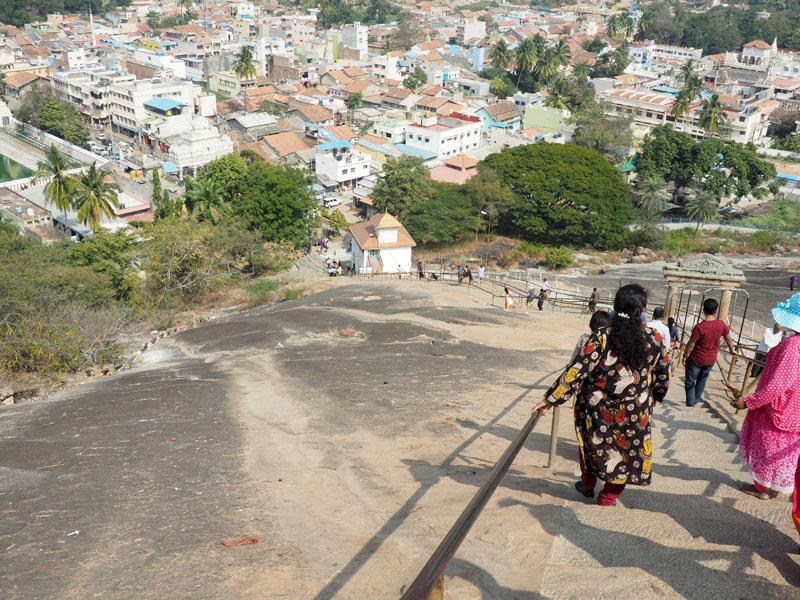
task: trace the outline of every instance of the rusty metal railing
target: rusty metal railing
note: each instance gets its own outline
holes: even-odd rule
[[[537,413],[532,415],[493,467],[487,480],[476,493],[422,569],[416,578],[402,596],[401,600],[442,600],[444,596],[444,570],[496,489],[541,416]]]

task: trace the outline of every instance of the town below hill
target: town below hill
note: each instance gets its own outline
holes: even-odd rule
[[[272,283],[277,274],[321,258],[331,274],[381,275],[412,272],[434,255],[455,266],[564,270],[586,253],[650,252],[663,259],[695,252],[742,253],[757,251],[793,254],[800,215],[796,194],[800,173],[800,63],[797,9],[776,0],[751,0],[747,9],[708,2],[644,1],[515,4],[322,0],[302,6],[288,3],[116,1],[87,5],[69,0],[25,4],[12,0],[0,7],[0,288],[0,370],[15,374],[72,374],[116,361],[119,337],[131,327],[164,330],[180,315],[239,294],[253,305],[303,293]]]

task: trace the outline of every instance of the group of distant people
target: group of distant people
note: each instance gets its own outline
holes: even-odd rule
[[[331,277],[354,274],[355,270],[354,266],[352,265],[345,266],[341,260],[335,260],[330,257],[326,257],[326,261],[328,274]]]
[[[574,417],[579,449],[580,480],[575,483],[576,492],[587,498],[593,498],[598,481],[604,482],[596,501],[603,506],[613,506],[627,485],[650,485],[652,470],[652,448],[651,421],[655,407],[665,399],[671,377],[670,351],[678,345],[679,331],[673,320],[664,323],[665,311],[661,306],[653,311],[651,320],[646,320],[647,292],[638,283],[620,287],[615,296],[612,311],[593,310],[589,325],[590,331],[580,337],[568,365],[532,411],[544,415],[551,408],[575,399]],[[732,400],[732,406],[748,411],[741,430],[739,456],[748,466],[753,483],[741,487],[743,493],[765,500],[776,497],[778,493],[793,494],[792,517],[800,534],[800,334],[800,296],[800,292],[772,309],[775,325],[765,331],[755,359],[765,361],[756,390],[749,396]],[[737,353],[728,325],[717,317],[719,301],[710,297],[703,302],[703,319],[695,325],[681,356],[685,371],[685,406],[694,408],[700,400],[709,374],[716,362],[720,341],[724,340],[732,355]],[[595,310],[600,298],[593,293]]]

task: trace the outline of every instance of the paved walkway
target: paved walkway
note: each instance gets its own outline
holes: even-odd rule
[[[638,593],[657,598],[739,599],[798,598],[800,582],[800,559],[797,534],[789,517],[790,505],[785,499],[762,501],[740,493],[737,486],[749,480],[745,467],[736,459],[737,438],[705,403],[691,409],[682,404],[681,378],[676,378],[665,403],[654,415],[654,479],[651,488],[626,488],[617,507],[610,509],[590,504],[572,492],[558,521],[551,524],[555,539],[546,563],[541,596],[556,599],[579,598],[609,599],[637,597]]]

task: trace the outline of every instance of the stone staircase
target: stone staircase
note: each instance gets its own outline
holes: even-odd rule
[[[746,467],[737,459],[738,439],[704,402],[693,408],[684,407],[681,378],[675,378],[666,403],[658,407],[654,416],[654,482],[649,488],[628,487],[614,508],[600,507],[576,495],[567,502],[559,523],[553,525],[555,537],[544,571],[541,596],[550,599],[696,598],[701,599],[800,599],[800,542],[790,516],[791,504],[783,497],[765,502],[743,494],[737,489],[741,483],[750,481]]]
[[[295,262],[295,268],[300,271],[317,275],[323,275],[327,274],[327,265],[320,255],[314,249],[312,251],[303,255],[300,259]]]

